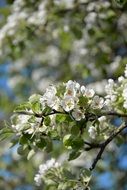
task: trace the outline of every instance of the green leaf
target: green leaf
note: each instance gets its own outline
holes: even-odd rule
[[[124,6],[127,2],[127,0],[114,0],[115,3],[120,7]]]
[[[72,120],[70,116],[68,115],[62,114],[58,114],[57,113],[56,118],[55,120],[57,124],[59,123],[68,122],[72,122]]]
[[[42,113],[46,115],[51,113],[52,109],[51,108],[47,106],[43,111],[44,112]]]
[[[84,183],[88,183],[90,181],[91,177],[91,171],[88,169],[83,169],[81,172],[81,177]]]
[[[38,113],[42,112],[42,108],[41,110],[42,106],[39,102],[34,102],[31,104],[31,108],[33,112]]]
[[[23,136],[21,136],[19,140],[19,142],[22,146],[23,145],[28,143],[28,140],[25,135]]]
[[[82,138],[79,136],[80,137],[73,138],[73,139],[71,144],[72,148],[76,149],[80,149],[84,146],[84,142]]]
[[[73,125],[71,129],[71,134],[75,136],[79,135],[80,131],[79,126],[75,125]]]
[[[4,128],[0,130],[0,141],[2,141],[13,136],[14,133],[12,129],[10,128]]]
[[[81,39],[82,35],[82,32],[81,27],[80,29],[78,25],[73,25],[72,28],[71,28],[73,33],[77,39]],[[81,23],[80,22],[80,24],[81,24]]]
[[[17,137],[13,137],[15,138],[11,139],[11,144],[10,148],[14,147],[17,143],[18,145],[19,138]]]
[[[72,149],[71,145],[72,141],[72,135],[70,134],[68,134],[64,136],[63,141],[64,146],[69,149]]]
[[[80,156],[81,152],[76,150],[72,150],[70,154],[69,155],[68,161],[73,160]]]
[[[32,109],[31,108],[31,104],[28,102],[21,104],[16,107],[14,111],[15,112],[20,111],[24,111]]]
[[[19,155],[26,155],[28,152],[28,146],[26,145],[22,146],[22,145],[18,147],[17,152]]]
[[[47,145],[46,143],[46,149],[45,149],[48,153],[52,151],[53,146],[52,141],[51,139],[47,137],[46,140]]]
[[[23,146],[19,146],[17,150],[17,152],[19,155],[23,155],[24,153]]]
[[[65,121],[66,120],[66,116],[61,114],[57,114],[56,117],[56,123],[61,123]]]
[[[35,155],[35,151],[33,149],[31,150],[30,151],[27,156],[27,160],[29,160]]]
[[[45,138],[41,138],[37,143],[36,141],[36,146],[41,149],[44,149],[42,148],[46,147],[47,143]]]
[[[30,96],[29,99],[30,104],[31,103],[35,103],[40,101],[40,97],[42,97],[38,94],[34,94]]]
[[[79,105],[82,107],[86,107],[88,103],[88,98],[83,96],[79,97]]]
[[[46,118],[45,116],[44,123],[47,127],[48,126],[50,125],[51,121],[50,117],[48,115]]]

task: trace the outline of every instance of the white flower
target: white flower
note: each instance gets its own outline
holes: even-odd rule
[[[17,124],[15,125],[10,126],[16,131],[19,132],[24,128],[24,126],[20,124]]]
[[[127,99],[127,85],[124,86],[126,87],[124,87],[122,95],[125,100]]]
[[[127,63],[125,69],[124,74],[127,79]]]
[[[102,97],[96,96],[95,96],[92,101],[91,106],[93,109],[101,109],[104,105],[104,99]]]
[[[22,131],[24,127],[25,124],[28,124],[28,120],[29,120],[31,116],[29,115],[27,115],[23,114],[25,115],[21,114],[23,115],[18,115],[17,118],[17,123],[14,125],[12,125],[12,128],[18,132]],[[13,120],[13,117],[12,118]]]
[[[119,76],[121,77],[118,77],[118,82],[121,83],[122,83],[125,78],[123,76]]]
[[[84,96],[86,88],[85,86],[81,86],[81,92]]]
[[[98,120],[101,124],[102,123],[106,121],[106,116],[102,116],[98,118]]]
[[[91,12],[89,13],[88,14],[85,18],[84,20],[86,23],[86,28],[90,29],[93,25],[93,23],[94,25],[96,20],[97,14],[96,12]]]
[[[93,97],[95,93],[93,89],[86,89],[85,94],[88,98],[92,98]]]
[[[80,120],[85,118],[85,114],[79,109],[74,109],[72,113],[72,115],[76,121],[80,121]]]
[[[112,108],[112,104],[111,99],[109,99],[107,98],[104,103],[104,104],[108,110],[111,110]]]
[[[39,169],[38,174],[35,175],[34,180],[37,186],[40,186],[44,176],[48,170],[52,169],[53,168],[58,168],[60,165],[58,162],[57,163],[53,157],[52,159],[47,161],[46,163],[39,166]]]
[[[36,174],[34,178],[34,180],[37,186],[40,186],[42,181],[41,175],[40,174]]]
[[[83,95],[84,96],[89,97],[87,98],[92,98],[94,96],[95,92],[92,88],[86,88],[85,86],[81,86],[81,92]]]
[[[53,86],[49,86],[51,87],[47,88],[45,93],[40,99],[41,104],[44,105],[45,102],[49,107],[50,107],[54,109],[57,109],[59,106],[59,100],[57,96],[56,95],[57,91],[55,87]]]
[[[105,86],[105,90],[108,95],[112,95],[114,92],[114,90],[115,84],[113,79],[109,79],[108,82],[109,83]]]
[[[105,87],[105,92],[107,93],[107,97],[105,97],[111,99],[111,103],[112,102],[116,101],[117,95],[116,97],[116,93],[114,89],[116,85],[113,79],[109,79],[108,82],[108,83]]]
[[[90,126],[88,131],[91,138],[94,139],[96,138],[97,132],[95,126]]]
[[[75,105],[75,99],[69,96],[67,96],[61,101],[61,105],[63,109],[67,112],[72,111],[70,110],[74,109]]]
[[[64,95],[65,96],[71,96],[75,97],[77,92],[78,91],[80,87],[79,83],[78,83],[74,81],[74,82],[71,80],[70,80],[65,84],[66,86],[66,91]]]
[[[24,131],[26,132],[24,133],[32,134],[36,132],[41,132],[40,124],[42,120],[42,118],[35,118],[35,122],[33,123],[28,123],[30,124],[28,129]]]
[[[125,101],[123,105],[124,108],[127,109],[127,101]]]
[[[102,116],[98,118],[99,123],[101,123],[99,125],[100,129],[105,129],[107,127],[106,120],[106,116]]]
[[[72,88],[73,90],[73,88],[77,90],[80,88],[80,84],[75,81],[69,80],[66,84],[66,88],[70,88],[68,89]]]

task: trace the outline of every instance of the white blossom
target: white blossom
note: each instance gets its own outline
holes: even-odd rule
[[[80,87],[79,83],[78,83],[74,81],[74,82],[71,80],[70,80],[65,84],[66,86],[66,91],[64,95],[65,96],[70,96],[75,97],[77,92],[78,91]]]
[[[96,20],[97,14],[96,12],[91,12],[89,13],[88,14],[85,18],[84,20],[86,23],[86,28],[90,29],[93,25],[93,23],[94,25]]]
[[[106,121],[106,116],[102,116],[98,118],[98,120],[101,124],[102,123]]]
[[[103,98],[96,95],[96,97],[95,95],[92,101],[91,106],[93,109],[101,109],[104,105],[104,99]]]
[[[43,106],[45,102],[49,107],[50,107],[54,109],[57,109],[59,106],[59,99],[56,95],[57,91],[55,87],[54,86],[50,86],[50,87],[46,89],[46,91],[42,97],[40,98],[40,102],[41,102]]]
[[[100,129],[103,129],[107,126],[106,121],[106,116],[102,116],[98,118],[98,120],[100,124],[99,125]]]
[[[58,168],[60,165],[58,162],[57,163],[53,157],[52,159],[47,161],[46,163],[39,166],[39,169],[38,174],[35,175],[34,180],[37,186],[40,186],[44,176],[48,170],[52,169],[53,168]]]
[[[104,104],[108,110],[111,110],[112,108],[112,104],[111,99],[109,99],[107,98],[104,103]]]
[[[14,124],[13,123],[12,128],[18,132],[22,131],[24,128],[24,124],[28,123],[29,118],[30,120],[30,115],[27,115],[23,114],[25,115],[21,114],[23,115],[19,115],[17,116],[17,120],[16,124]],[[13,117],[12,118],[13,120]]]
[[[124,87],[122,95],[125,100],[127,99],[127,85],[124,86],[126,87]]]
[[[63,109],[67,112],[72,111],[70,110],[74,109],[75,105],[75,99],[69,96],[65,96],[65,98],[61,101],[61,105]]]
[[[123,76],[119,76],[121,77],[118,77],[118,82],[121,83],[123,82],[125,78]]]
[[[61,6],[65,6],[67,8],[72,8],[74,4],[74,0],[68,0],[70,1],[66,0],[61,0],[63,1],[58,0],[54,0],[54,3],[57,5]]]
[[[86,88],[85,86],[81,86],[81,92],[83,95],[84,96],[89,97],[87,98],[92,98],[94,96],[95,92],[92,88]]]
[[[96,138],[97,132],[95,126],[90,126],[88,130],[88,132],[91,138],[94,139]]]
[[[81,86],[81,92],[84,96],[86,89],[86,87],[85,86]]]
[[[114,91],[115,84],[113,79],[109,79],[108,82],[108,83],[105,87],[105,89],[106,93],[111,95],[115,92]]]
[[[27,129],[23,132],[30,134],[34,134],[36,132],[41,132],[42,128],[41,129],[40,125],[42,118],[35,118],[35,122],[33,123],[28,123],[30,124],[28,129]]]
[[[85,118],[85,116],[84,112],[81,111],[81,110],[77,108],[73,110],[72,115],[76,121],[80,121],[80,120]]]
[[[126,110],[127,108],[127,85],[125,85],[123,91],[122,95],[125,101],[124,102],[123,106]]]
[[[124,73],[124,74],[127,79],[127,65],[126,65]]]
[[[123,105],[124,108],[127,109],[127,100],[126,100]]]
[[[88,98],[92,98],[93,97],[95,93],[93,89],[86,88],[85,94]]]

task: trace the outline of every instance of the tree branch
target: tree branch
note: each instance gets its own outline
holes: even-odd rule
[[[16,111],[13,113],[24,115],[29,115],[41,118],[44,117],[51,116],[49,115],[62,114],[69,114],[66,112],[62,112],[54,110],[52,110],[52,112],[46,114],[40,113],[41,114],[38,113],[26,111]]]
[[[88,151],[92,149],[101,148],[102,144],[103,143],[92,143],[85,141],[84,140],[84,144],[88,146],[89,147],[85,147],[85,151]]]
[[[100,160],[103,153],[106,147],[118,134],[126,128],[127,128],[127,125],[122,125],[120,126],[114,131],[113,132],[109,138],[101,144],[100,145],[100,150],[97,155],[93,162],[91,167],[90,168],[91,171],[95,168],[99,160]]]
[[[114,116],[123,117],[127,117],[127,114],[115,112],[114,111],[110,111],[106,112],[107,111],[102,111],[101,115],[99,116],[103,115],[108,116]]]

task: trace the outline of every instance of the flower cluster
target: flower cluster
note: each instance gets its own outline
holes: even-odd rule
[[[66,190],[69,189],[74,189],[78,190],[83,189],[86,187],[88,187],[88,184],[91,178],[91,172],[84,168],[84,169],[79,171],[78,178],[79,179],[75,180],[77,174],[75,174],[73,170],[73,173],[68,165],[67,169],[66,166],[61,165],[60,163],[56,162],[54,158],[53,158],[50,160],[46,161],[46,163],[39,166],[39,170],[37,174],[35,175],[34,180],[37,186],[41,186],[43,184],[41,183],[51,186],[55,187],[57,189],[61,189],[61,184],[63,185],[62,188]],[[67,177],[67,180],[64,179]]]
[[[104,97],[106,98],[105,105],[106,105],[108,109],[113,110],[125,112],[125,111],[127,108],[127,65],[126,65],[124,73],[124,76],[120,76],[116,82],[112,79],[110,79],[109,78],[108,83],[105,87],[105,90],[107,95]]]
[[[52,85],[47,88],[43,96],[35,94],[30,97],[28,103],[22,106],[25,107],[21,115],[15,113],[12,119],[12,128],[18,135],[27,134],[31,135],[31,137],[35,137],[34,141],[32,141],[33,145],[38,145],[38,135],[40,136],[43,134],[47,135],[50,133],[52,139],[52,133],[59,139],[61,139],[61,135],[57,131],[59,127],[64,131],[62,138],[65,139],[64,136],[69,133],[69,132],[77,122],[84,121],[83,128],[83,133],[88,133],[88,137],[95,139],[101,133],[103,133],[103,129],[107,129],[106,119],[101,119],[95,116],[97,112],[101,112],[101,109],[104,109],[105,103],[103,98],[95,94],[94,90],[85,86],[80,86],[80,84],[74,81],[70,80],[66,83],[63,83],[63,85],[57,86]],[[66,120],[68,120],[68,126],[70,127],[66,128]],[[19,107],[19,114],[22,107]],[[26,110],[26,114],[24,113]],[[64,129],[63,127],[64,124]]]
[[[44,106],[44,104],[45,104],[51,108],[57,110],[64,110],[65,112],[69,112],[76,121],[80,121],[80,120],[85,118],[85,111],[88,109],[92,109],[97,110],[95,109],[100,109],[104,106],[104,102],[103,98],[96,95],[95,94],[94,90],[86,87],[84,86],[80,86],[80,84],[74,81],[74,82],[70,80],[62,86],[65,88],[64,93],[59,96],[61,97],[57,96],[57,90],[59,90],[59,88],[57,89],[53,86],[51,86],[47,89],[45,93],[40,99],[41,104]],[[82,101],[84,101],[84,105],[83,103]],[[83,98],[83,100],[80,99]]]
[[[9,39],[12,39],[12,44],[15,45],[17,44],[25,38],[25,34],[20,35],[19,32],[21,30],[26,26],[38,26],[36,27],[42,26],[45,24],[46,20],[46,1],[40,1],[36,11],[34,11],[33,5],[26,8],[26,7],[29,3],[30,5],[34,3],[31,1],[27,4],[28,3],[24,0],[22,1],[20,0],[15,0],[12,7],[12,13],[8,16],[6,24],[1,28],[0,33],[0,52],[2,55],[3,48],[6,43],[8,43]],[[5,53],[9,53],[9,51],[11,51],[8,47],[6,51],[4,48]],[[15,39],[12,37],[16,36],[16,38]]]
[[[24,114],[20,115],[14,115],[11,117],[12,121],[17,120],[14,122],[13,123],[12,127],[17,134],[17,135],[21,135],[22,131],[24,131],[24,133],[30,134],[34,134],[36,132],[41,132],[42,130],[41,126],[40,128],[41,118],[34,117],[34,118],[29,115],[25,115]]]
[[[97,95],[93,89],[85,86],[80,86],[80,84],[74,81],[69,80],[68,82],[60,86],[56,86],[56,87],[52,85],[47,88],[43,96],[39,95],[33,95],[29,98],[29,102],[30,106],[35,105],[35,108],[31,107],[27,109],[29,113],[28,115],[18,115],[13,124],[12,122],[12,128],[20,133],[23,131],[26,133],[31,134],[40,133],[46,131],[56,130],[55,125],[57,126],[56,115],[58,114],[69,115],[71,121],[79,122],[84,119],[84,124],[87,120],[87,129],[89,136],[93,139],[108,128],[106,117],[102,113],[102,117],[96,116],[96,113],[101,113],[102,109],[106,111],[107,110],[122,110],[127,108],[127,83],[126,74],[127,66],[125,69],[125,76],[120,76],[117,83],[110,79],[108,80],[108,84],[105,86],[106,96],[103,98]],[[35,112],[41,115],[36,116]],[[47,125],[52,126],[50,129]],[[50,110],[47,113],[46,109]],[[48,125],[47,123],[48,120]]]
[[[48,171],[53,169],[56,168],[60,167],[60,164],[58,162],[57,163],[53,157],[51,160],[46,161],[46,163],[39,166],[39,170],[37,175],[36,173],[34,180],[37,186],[40,186],[42,182],[44,177]]]

